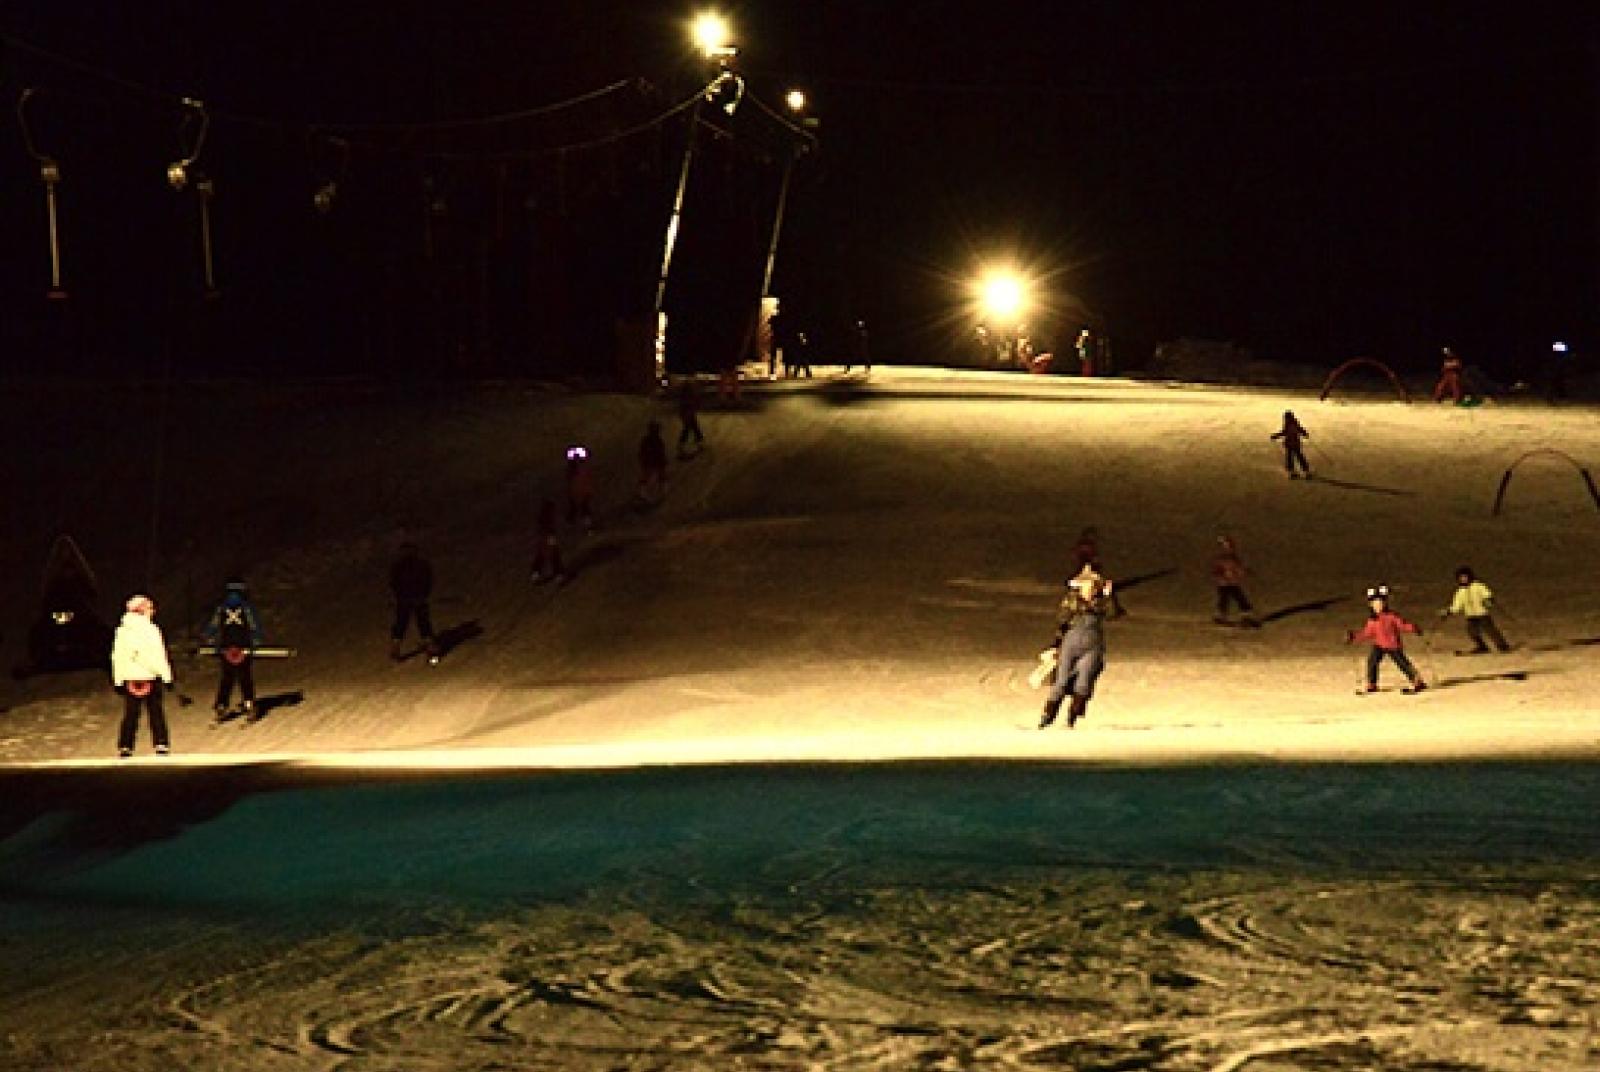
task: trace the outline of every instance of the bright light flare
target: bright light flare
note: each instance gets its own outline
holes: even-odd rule
[[[805,111],[808,103],[807,97],[804,91],[799,89],[790,89],[785,96],[785,102],[790,111],[796,113],[801,113]]]
[[[1024,277],[1012,269],[990,269],[984,273],[977,283],[977,299],[980,312],[984,318],[1002,324],[1013,324],[1025,315],[1030,303],[1030,288]]]
[[[705,56],[714,58],[727,55],[730,49],[731,28],[727,19],[718,12],[707,10],[696,15],[692,23],[691,34],[695,45]]]

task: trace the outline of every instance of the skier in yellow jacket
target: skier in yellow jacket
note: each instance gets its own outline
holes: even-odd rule
[[[1511,648],[1492,618],[1493,593],[1485,583],[1477,579],[1471,567],[1464,565],[1456,570],[1457,587],[1451,603],[1448,607],[1440,611],[1440,618],[1459,613],[1465,617],[1468,636],[1474,646],[1462,654],[1484,654],[1490,651],[1486,638],[1501,652],[1507,652]]]

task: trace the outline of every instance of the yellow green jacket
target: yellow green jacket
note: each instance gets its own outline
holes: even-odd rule
[[[1491,613],[1492,591],[1481,581],[1475,580],[1466,585],[1458,586],[1447,612],[1453,614],[1461,614],[1470,618],[1485,617]]]

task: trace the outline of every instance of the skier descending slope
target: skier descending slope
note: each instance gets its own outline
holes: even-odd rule
[[[1389,595],[1387,586],[1377,586],[1366,590],[1370,612],[1369,618],[1361,630],[1346,632],[1346,642],[1370,641],[1373,645],[1366,660],[1366,682],[1363,691],[1369,693],[1378,691],[1378,675],[1382,659],[1387,655],[1410,680],[1410,685],[1401,691],[1412,693],[1423,691],[1428,686],[1403,650],[1402,633],[1411,633],[1422,636],[1421,628],[1389,609]]]
[[[1111,582],[1086,565],[1068,583],[1068,593],[1062,600],[1058,614],[1056,679],[1045,705],[1039,728],[1044,730],[1055,721],[1063,701],[1070,695],[1067,724],[1070,729],[1084,716],[1096,682],[1104,667],[1105,646],[1103,624],[1113,587]]]

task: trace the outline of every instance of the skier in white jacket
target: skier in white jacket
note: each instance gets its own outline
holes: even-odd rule
[[[120,725],[118,740],[119,756],[132,756],[142,706],[148,710],[155,750],[158,755],[170,754],[170,739],[162,702],[162,688],[172,686],[173,676],[162,631],[153,621],[156,605],[149,596],[135,595],[126,603],[126,610],[116,631],[111,656],[113,684],[124,696],[124,715]]]

